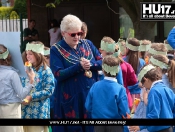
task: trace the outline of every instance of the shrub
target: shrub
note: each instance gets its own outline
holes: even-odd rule
[[[5,18],[9,18],[11,12],[13,7],[0,7],[0,19]]]

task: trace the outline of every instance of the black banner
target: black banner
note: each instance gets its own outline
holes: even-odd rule
[[[48,126],[67,125],[102,125],[112,125],[125,126],[140,125],[153,126],[172,125],[170,126],[175,125],[175,119],[128,119],[122,120],[124,119],[116,120],[84,120],[86,119],[81,120],[75,119],[70,120],[58,119],[60,120],[52,119],[0,119],[0,126],[35,126],[39,126],[43,125]]]
[[[141,12],[140,10],[141,14],[140,15],[141,21],[151,21],[149,20],[158,21],[168,21],[173,20],[174,22],[175,18],[175,2],[140,2]]]

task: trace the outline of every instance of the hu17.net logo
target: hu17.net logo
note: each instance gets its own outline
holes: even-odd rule
[[[152,20],[159,21],[167,21],[171,20],[175,21],[175,3],[173,2],[158,2],[154,3],[150,2],[142,2],[140,3],[141,9],[141,20],[144,21],[148,21]]]

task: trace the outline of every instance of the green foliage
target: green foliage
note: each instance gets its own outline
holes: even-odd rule
[[[10,19],[19,19],[19,16],[16,11],[12,11],[10,15]]]
[[[2,7],[2,4],[0,0],[0,7]]]
[[[15,0],[15,2],[13,10],[14,11],[18,12],[17,13],[17,14],[21,14],[23,18],[27,18],[27,5],[26,0]]]
[[[49,3],[45,5],[47,6],[45,7],[50,8],[55,8],[55,4],[53,3]]]
[[[12,7],[0,7],[0,19],[4,18],[2,19],[6,18],[9,18],[10,14],[12,10]]]

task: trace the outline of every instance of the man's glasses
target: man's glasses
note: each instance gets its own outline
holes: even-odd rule
[[[83,33],[82,32],[74,33],[70,33],[66,32],[69,36],[74,37],[77,35],[78,36],[82,36]]]

